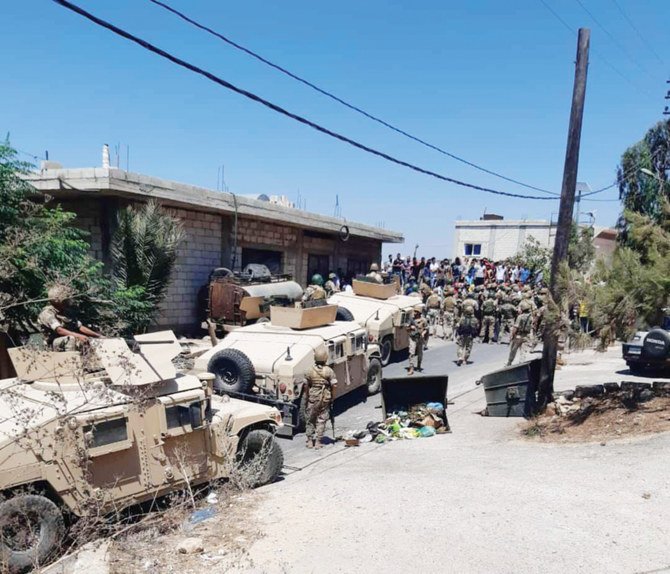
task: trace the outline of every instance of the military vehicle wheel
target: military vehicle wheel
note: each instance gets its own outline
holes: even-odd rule
[[[20,495],[7,500],[0,505],[0,561],[7,567],[9,572],[24,572],[44,564],[59,546],[65,534],[65,529],[63,516],[60,510],[52,501],[41,495]]]
[[[217,352],[211,358],[208,363],[207,370],[215,375],[214,388],[221,391],[227,392],[246,393],[250,392],[255,379],[255,370],[250,360],[243,352],[236,349],[228,348]]]
[[[242,441],[238,449],[239,467],[242,473],[248,473],[249,486],[256,487],[273,482],[278,476],[283,466],[283,453],[272,432],[261,429],[255,429],[248,432]]]
[[[391,358],[393,350],[393,339],[391,335],[384,337],[380,343],[381,359],[381,365],[385,367],[390,363]]]
[[[367,390],[370,395],[377,393],[381,389],[382,371],[382,364],[379,358],[372,357],[369,362],[367,377]]]
[[[636,374],[643,374],[644,372],[644,368],[641,364],[633,362],[627,362],[627,366],[628,366],[631,373]]]
[[[307,414],[307,392],[303,391],[300,399],[296,400],[296,404],[298,409],[297,411],[296,432],[303,432],[306,430]]]
[[[336,314],[336,321],[355,321],[354,317],[350,310],[339,305]]]

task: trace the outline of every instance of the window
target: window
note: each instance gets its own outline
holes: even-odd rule
[[[465,244],[464,245],[464,254],[468,256],[475,255],[480,255],[481,253],[481,244],[477,244],[467,243]]]
[[[165,412],[167,427],[169,429],[180,427],[184,427],[190,425],[190,414],[188,406],[184,405],[177,405],[175,406],[166,407]]]
[[[121,418],[97,422],[93,424],[85,426],[83,430],[87,447],[92,448],[99,447],[128,440],[127,422],[125,417]]]
[[[282,270],[282,252],[270,250],[249,248],[242,248],[242,269],[248,264],[263,264],[269,269],[272,274],[281,274]]]
[[[340,340],[332,340],[328,342],[329,362],[333,362],[345,356],[344,341],[345,343],[344,337]]]

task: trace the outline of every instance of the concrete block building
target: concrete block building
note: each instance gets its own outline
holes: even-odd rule
[[[532,237],[539,241],[543,247],[553,248],[556,234],[556,227],[548,220],[505,220],[501,217],[488,214],[480,220],[464,220],[455,222],[454,251],[454,257],[480,257],[495,261],[504,260],[513,256],[520,251],[528,238]]]
[[[76,224],[88,232],[93,257],[109,264],[109,248],[115,227],[117,211],[130,204],[156,199],[182,221],[186,232],[186,238],[181,247],[159,323],[180,332],[192,332],[197,324],[197,294],[202,285],[206,284],[210,271],[217,267],[242,268],[248,263],[265,263],[273,272],[290,274],[303,286],[314,272],[325,274],[333,270],[349,276],[367,271],[371,262],[380,262],[382,243],[401,243],[404,239],[400,233],[296,209],[289,204],[245,197],[226,192],[220,192],[107,167],[98,168],[64,169],[52,162],[27,178],[38,189],[54,197],[64,208],[77,214]]]

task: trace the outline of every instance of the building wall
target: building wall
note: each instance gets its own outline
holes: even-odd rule
[[[179,249],[177,260],[157,324],[158,328],[169,328],[181,333],[196,332],[198,324],[198,292],[207,281],[212,268],[230,267],[235,253],[236,267],[241,267],[243,248],[263,249],[281,252],[282,272],[291,275],[304,287],[308,278],[308,259],[310,254],[328,256],[328,269],[322,269],[323,273],[340,268],[346,273],[351,264],[367,266],[381,257],[381,241],[353,237],[344,243],[332,235],[245,217],[238,218],[236,242],[234,235],[234,219],[231,215],[171,208],[167,210],[181,220],[184,226],[185,238]],[[128,203],[106,198],[63,202],[64,208],[77,213],[76,225],[88,232],[92,256],[108,263],[109,242],[113,233],[116,210]]]
[[[461,257],[466,256],[466,244],[481,245],[481,251],[479,255],[472,253],[471,257],[483,257],[493,260],[503,260],[513,256],[520,251],[528,238],[533,237],[546,247],[553,247],[555,236],[555,229],[548,224],[542,224],[496,225],[493,221],[490,225],[468,224],[457,223],[454,243],[455,247],[454,257]]]

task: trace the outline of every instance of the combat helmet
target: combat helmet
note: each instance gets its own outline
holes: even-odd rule
[[[316,273],[312,276],[311,280],[311,284],[321,286],[324,284],[323,278],[320,274]]]
[[[47,295],[49,302],[57,306],[63,305],[67,303],[72,299],[73,295],[73,290],[66,285],[60,283],[56,283],[51,286],[48,290]]]
[[[326,363],[328,358],[328,354],[327,350],[325,346],[319,346],[314,352],[314,359],[316,363],[322,365]]]
[[[378,272],[379,270],[379,265],[376,263],[372,263],[370,266],[370,271],[373,272]]]
[[[464,315],[470,316],[474,315],[474,307],[470,305],[466,305],[465,307],[464,305],[463,311]]]
[[[532,307],[529,301],[525,299],[523,299],[519,304],[519,309],[522,313],[530,311]]]

